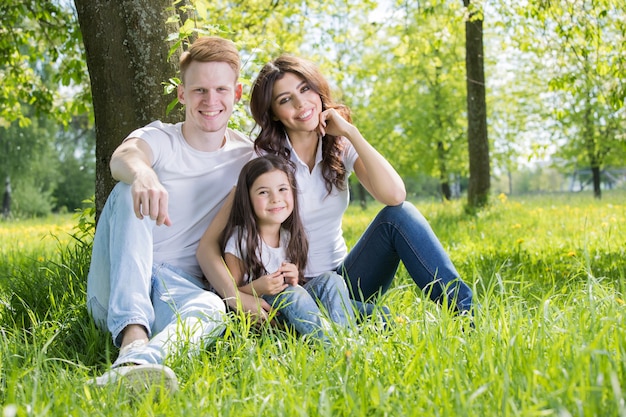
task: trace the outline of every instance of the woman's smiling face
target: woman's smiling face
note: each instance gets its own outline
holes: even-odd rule
[[[276,81],[273,87],[272,102],[271,106],[274,117],[282,122],[288,135],[292,132],[310,132],[315,130],[319,123],[319,115],[322,111],[322,103],[320,95],[312,89],[308,83],[302,78],[292,73],[286,72],[282,78]]]

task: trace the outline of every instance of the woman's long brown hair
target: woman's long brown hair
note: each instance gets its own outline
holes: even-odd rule
[[[290,55],[283,55],[265,65],[260,72],[253,85],[251,93],[250,109],[257,126],[261,129],[259,134],[255,141],[255,148],[258,152],[262,150],[270,154],[280,155],[289,160],[290,152],[286,144],[286,134],[283,124],[274,116],[271,106],[275,81],[282,79],[285,73],[292,73],[304,80],[313,91],[320,95],[323,110],[335,108],[347,121],[351,122],[350,111],[348,107],[334,102],[331,95],[329,85],[315,64],[305,59]],[[326,134],[322,139],[322,172],[328,193],[332,191],[333,186],[341,190],[346,188],[346,170],[341,158],[343,150],[342,142],[338,137]]]
[[[254,159],[246,164],[242,169],[239,176],[232,208],[228,222],[220,237],[220,247],[223,255],[226,244],[231,235],[235,234],[239,251],[242,256],[242,269],[252,280],[276,271],[266,271],[261,261],[261,240],[249,190],[257,178],[265,173],[277,170],[283,171],[287,175],[294,197],[293,211],[281,226],[290,233],[290,239],[285,249],[287,258],[298,267],[300,278],[303,278],[303,274],[308,258],[308,240],[300,218],[296,180],[291,166],[284,158],[274,155],[266,155]]]

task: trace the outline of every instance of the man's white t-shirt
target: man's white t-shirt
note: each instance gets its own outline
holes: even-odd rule
[[[253,142],[243,134],[230,129],[226,130],[226,141],[220,149],[210,152],[205,152],[192,148],[185,140],[182,134],[182,123],[169,124],[156,121],[134,131],[127,138],[142,138],[150,147],[153,154],[153,168],[169,195],[169,215],[172,225],[155,227],[153,235],[154,264],[167,263],[197,277],[202,277],[202,272],[196,259],[196,250],[201,237],[223,204],[225,199],[236,184],[238,176],[243,166],[254,157]]]

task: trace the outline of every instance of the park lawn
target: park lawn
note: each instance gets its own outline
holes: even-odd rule
[[[1,264],[0,269],[0,398],[4,416],[163,415],[262,416],[626,416],[626,307],[625,302],[626,200],[624,192],[606,191],[600,202],[583,193],[510,198],[494,196],[491,206],[475,215],[465,214],[462,202],[416,202],[447,249],[464,280],[474,288],[477,308],[473,326],[426,299],[401,266],[393,286],[379,301],[394,312],[393,325],[386,327],[374,319],[361,324],[358,332],[337,334],[330,346],[324,348],[271,328],[256,329],[243,317],[233,317],[224,336],[198,353],[184,351],[167,362],[179,375],[180,390],[169,398],[156,391],[153,396],[136,396],[120,387],[95,388],[85,383],[106,369],[117,353],[108,336],[95,329],[85,311],[85,283],[90,251],[90,238],[73,229],[76,218],[58,218],[58,222],[0,223]],[[372,204],[365,210],[351,206],[344,221],[346,239],[351,245],[380,207]],[[49,230],[59,237],[55,245],[39,238]],[[38,226],[42,233],[31,233]]]

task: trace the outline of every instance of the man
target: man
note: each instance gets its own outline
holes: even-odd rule
[[[105,385],[122,379],[136,389],[152,382],[163,382],[167,389],[174,392],[178,385],[175,373],[163,364],[164,358],[185,343],[197,345],[220,336],[224,329],[225,304],[219,296],[209,291],[195,257],[198,241],[234,186],[242,166],[253,157],[252,142],[243,134],[226,128],[235,104],[241,99],[242,87],[238,82],[240,63],[238,51],[232,42],[218,37],[204,37],[196,40],[180,59],[181,84],[178,88],[178,99],[185,107],[185,122],[176,124],[167,124],[156,121],[131,133],[112,155],[110,166],[113,177],[120,181],[114,188],[101,214],[95,235],[87,288],[87,307],[95,322],[102,328],[111,332],[114,344],[120,348],[119,355],[109,371],[95,380],[97,385]]]

